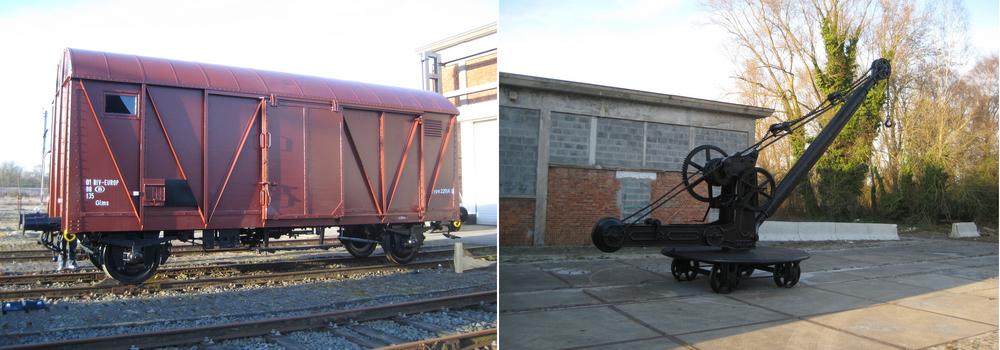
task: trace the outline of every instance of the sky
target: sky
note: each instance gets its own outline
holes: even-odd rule
[[[710,14],[701,1],[687,0],[638,0],[592,1],[553,0],[542,2],[524,0],[502,0],[500,8],[500,71],[700,98],[736,102],[733,76],[736,69],[730,58],[730,36],[722,28],[710,23]],[[974,54],[981,55],[997,52],[1000,35],[998,0],[967,0],[963,3],[969,14],[969,38]]]
[[[43,111],[50,109],[55,89],[56,69],[64,48],[69,47],[287,72],[411,88],[421,89],[419,47],[497,21],[497,4],[496,0],[346,1],[249,1],[131,1],[109,0],[83,1],[18,1],[0,0],[0,94],[6,102],[0,118],[4,125],[0,145],[0,162],[14,161],[28,170],[41,162]]]

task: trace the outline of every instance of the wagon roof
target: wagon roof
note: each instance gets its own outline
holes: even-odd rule
[[[356,105],[379,109],[409,110],[457,115],[458,109],[442,96],[431,92],[318,77],[201,63],[68,48],[64,64],[69,64],[68,76],[75,78],[174,86],[252,94],[273,95],[281,97],[328,100],[343,104]]]

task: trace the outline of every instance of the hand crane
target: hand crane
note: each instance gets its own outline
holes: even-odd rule
[[[599,220],[592,230],[592,242],[603,252],[613,252],[625,246],[664,246],[663,254],[673,258],[671,269],[673,276],[680,281],[694,280],[700,274],[709,275],[710,285],[716,293],[729,293],[737,287],[740,277],[747,277],[756,269],[771,272],[776,285],[789,288],[797,284],[800,274],[799,262],[808,258],[808,253],[798,250],[764,247],[756,247],[759,226],[776,211],[808,173],[857,111],[876,82],[889,78],[891,68],[888,59],[881,58],[874,61],[868,71],[847,89],[830,94],[824,102],[800,118],[773,124],[759,141],[732,155],[713,145],[702,145],[694,148],[686,157],[681,168],[681,182],[645,207],[621,219],[610,217]],[[772,175],[756,165],[759,152],[812,121],[839,104],[843,105],[810,144],[777,186]],[[684,192],[718,210],[718,220],[702,224],[663,224],[658,220],[648,217],[653,211]]]

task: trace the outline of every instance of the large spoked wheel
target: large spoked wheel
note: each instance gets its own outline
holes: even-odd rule
[[[757,212],[762,211],[772,202],[775,185],[775,181],[772,175],[764,169],[755,166],[755,168],[746,170],[740,177],[740,190],[745,192],[742,196],[742,204],[746,209]]]
[[[711,170],[706,171],[705,167],[712,159],[728,157],[727,153],[720,148],[712,145],[702,145],[693,149],[686,157],[682,166],[682,182],[689,194],[696,199],[703,202],[710,202],[712,195],[712,190],[711,185],[706,182],[705,178]],[[695,190],[703,182],[705,185],[707,195],[703,196]]]
[[[773,277],[775,283],[778,287],[787,288],[791,288],[798,283],[800,276],[800,269],[798,261],[793,263],[785,263],[776,265],[774,270]]]
[[[124,284],[140,284],[152,277],[156,272],[162,260],[162,256],[164,249],[161,245],[153,245],[138,249],[141,252],[133,252],[131,248],[107,244],[103,244],[99,249],[103,252],[102,261],[103,263],[102,268],[106,275]]]
[[[376,244],[372,242],[363,242],[351,240],[345,240],[341,239],[341,242],[345,248],[353,257],[362,258],[370,256],[373,252],[376,246]],[[343,236],[350,238],[360,238],[369,239],[364,226],[349,226],[344,229]]]
[[[695,261],[680,259],[673,259],[671,265],[671,272],[674,278],[678,281],[692,281],[697,278],[699,266]]]
[[[419,249],[420,243],[410,235],[404,235],[387,231],[382,234],[382,247],[389,261],[398,264],[406,264],[412,261],[415,257]]]
[[[714,292],[722,294],[728,294],[735,290],[739,283],[739,275],[738,266],[735,264],[714,264],[710,274],[710,286]]]

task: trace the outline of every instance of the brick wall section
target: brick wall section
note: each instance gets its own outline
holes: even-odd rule
[[[619,186],[615,170],[605,170],[559,167],[549,167],[548,181],[547,218],[545,236],[545,245],[591,245],[590,232],[595,222],[604,217],[619,217],[619,211],[616,196]]]
[[[500,198],[499,203],[500,216],[499,219],[500,230],[499,235],[499,244],[503,246],[527,246],[533,244],[533,237],[535,202],[535,198]]]
[[[686,192],[679,195],[662,207],[654,211],[652,217],[658,219],[665,224],[700,223],[708,204],[697,200],[692,197]],[[676,185],[681,182],[681,174],[677,172],[662,172],[657,174],[657,179],[652,182],[650,187],[651,195],[651,200],[658,198]],[[698,193],[703,196],[707,196],[706,185],[700,185]]]

